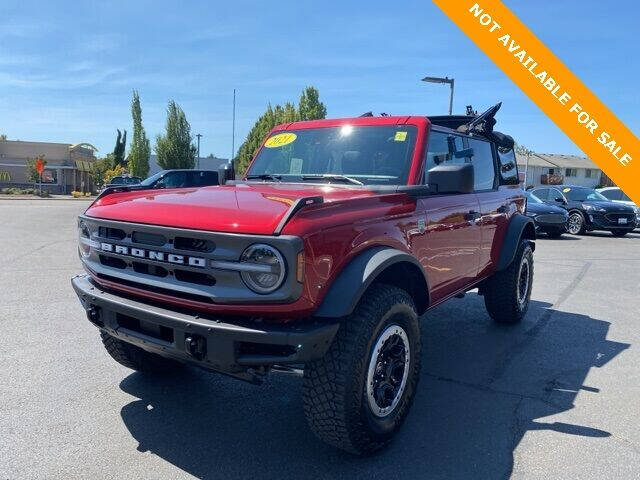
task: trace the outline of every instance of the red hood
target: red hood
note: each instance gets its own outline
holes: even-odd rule
[[[235,233],[272,234],[292,203],[299,198],[313,196],[322,196],[325,202],[373,196],[373,192],[361,188],[290,184],[240,184],[234,185],[207,187],[196,189],[183,189],[136,191],[111,194],[95,202],[86,212],[88,216],[113,220],[194,229]]]

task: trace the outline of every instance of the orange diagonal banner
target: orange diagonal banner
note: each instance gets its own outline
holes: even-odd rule
[[[507,75],[566,133],[603,171],[640,206],[640,141],[508,8],[499,0],[433,0]]]

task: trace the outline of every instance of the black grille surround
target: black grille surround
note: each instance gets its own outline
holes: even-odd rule
[[[99,219],[83,215],[78,218],[86,225],[90,233],[91,250],[88,256],[81,259],[87,268],[98,280],[102,279],[128,287],[132,287],[173,298],[195,300],[205,303],[235,304],[240,303],[292,303],[302,295],[302,285],[295,278],[296,255],[304,248],[300,237],[281,235],[272,236],[215,232],[159,226]],[[284,258],[287,273],[281,287],[269,294],[256,294],[245,285],[238,270],[241,266],[239,260],[244,250],[254,243],[266,243],[278,249]]]

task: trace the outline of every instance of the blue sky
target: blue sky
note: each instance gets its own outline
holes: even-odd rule
[[[304,86],[316,85],[331,117],[354,116],[369,110],[394,114],[442,114],[448,109],[448,86],[421,83],[419,79],[426,75],[455,77],[456,83],[454,111],[462,112],[468,103],[480,110],[502,100],[497,127],[538,152],[579,153],[578,148],[429,1],[301,1],[257,2],[154,1],[102,2],[3,0],[0,6],[0,131],[11,139],[93,143],[103,156],[113,149],[116,128],[131,130],[130,103],[132,88],[140,90],[144,124],[151,139],[163,130],[167,100],[175,99],[185,111],[195,133],[202,133],[201,154],[228,157],[231,151],[232,88],[237,88],[236,148],[266,105],[297,100]],[[535,2],[522,0],[505,2],[636,134],[640,131],[638,82],[640,63],[637,58],[637,24],[640,8],[636,2],[618,0],[610,10],[598,1]]]

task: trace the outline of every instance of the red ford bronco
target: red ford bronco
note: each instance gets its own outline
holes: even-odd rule
[[[496,322],[515,323],[522,319],[528,307],[533,276],[534,224],[524,214],[525,198],[519,184],[512,138],[492,130],[499,104],[481,115],[447,116],[385,116],[299,122],[278,126],[270,133],[241,181],[230,180],[233,174],[221,173],[222,185],[189,189],[147,189],[143,186],[122,186],[106,190],[78,220],[80,257],[87,274],[71,280],[90,322],[98,328],[107,352],[119,363],[142,372],[166,372],[187,363],[259,384],[271,370],[304,374],[304,408],[310,427],[324,442],[359,455],[381,449],[401,427],[416,393],[421,363],[419,317],[438,304],[476,288],[483,297],[489,314]]]

